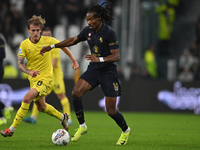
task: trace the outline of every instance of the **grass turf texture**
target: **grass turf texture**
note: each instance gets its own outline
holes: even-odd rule
[[[47,115],[44,113],[39,113],[38,119],[36,124],[29,124],[22,121],[12,137],[3,138],[5,137],[1,136],[0,139],[0,150],[6,150],[10,149],[19,150],[24,150],[26,149],[33,150],[37,149],[42,150],[60,149],[79,150],[191,150],[189,149],[195,150],[200,149],[200,123],[198,115],[181,113],[183,114],[169,113],[146,113],[126,112],[122,112],[128,124],[132,130],[128,143],[124,146],[119,146],[115,145],[121,133],[120,129],[110,117],[104,112],[97,112],[85,111],[85,117],[88,128],[88,133],[82,136],[80,140],[76,142],[70,141],[67,146],[56,146],[52,143],[51,138],[52,133],[57,129],[62,128],[57,119]],[[74,112],[72,112],[73,125],[70,126],[69,133],[71,137],[74,133],[74,130],[78,127],[78,123],[75,117]],[[12,119],[5,125],[0,125],[0,130],[8,128],[11,124],[14,117],[16,113],[16,110],[12,115]],[[30,115],[30,110],[26,116],[26,117]]]

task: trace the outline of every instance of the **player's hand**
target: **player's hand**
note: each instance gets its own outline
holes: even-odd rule
[[[43,47],[40,51],[40,55],[44,56],[43,55],[43,53],[44,53],[51,50],[51,47],[49,46],[45,47]]]
[[[72,62],[72,68],[75,70],[79,68],[79,65],[77,61],[76,62]]]
[[[41,75],[40,74],[38,70],[34,71],[29,71],[29,75],[33,77],[36,77],[37,75]]]
[[[100,62],[99,58],[93,55],[86,55],[83,57],[87,59],[85,60],[90,60],[90,62]]]

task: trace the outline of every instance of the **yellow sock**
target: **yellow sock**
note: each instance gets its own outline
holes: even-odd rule
[[[57,111],[52,105],[46,103],[46,108],[43,112],[47,113],[47,114],[55,117],[62,121],[63,120],[63,116],[61,112]]]
[[[69,101],[67,97],[66,97],[60,101],[63,109],[63,113],[67,113],[69,116],[69,120],[71,118],[70,105]]]
[[[15,128],[17,128],[21,121],[27,113],[29,109],[30,104],[28,104],[23,102],[22,101],[21,106],[17,112],[17,113],[13,121],[12,127],[13,126]]]
[[[37,117],[39,112],[35,103],[33,105],[32,112],[31,116]]]

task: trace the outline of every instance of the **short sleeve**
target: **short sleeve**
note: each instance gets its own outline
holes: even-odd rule
[[[110,34],[108,36],[107,43],[108,41],[109,48],[110,50],[119,49],[119,47],[117,37],[114,31],[110,32]]]
[[[56,44],[60,42],[60,41],[53,37],[50,37],[52,41],[51,44]]]
[[[26,56],[24,45],[21,43],[19,49],[17,57],[18,55],[18,57],[22,57],[25,58]]]
[[[87,35],[86,37],[87,33],[87,27],[85,27],[79,34],[77,37],[79,41],[83,41],[87,40]]]

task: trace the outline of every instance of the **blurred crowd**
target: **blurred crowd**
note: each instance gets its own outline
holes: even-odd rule
[[[200,15],[199,17],[196,24],[196,31],[194,37],[194,41],[191,42],[190,46],[186,48],[183,50],[181,55],[179,59],[178,78],[181,81],[189,81],[200,80],[200,60],[199,62],[200,54]]]
[[[112,3],[111,11],[111,15],[113,15],[113,11],[114,5],[118,2],[115,0],[0,0],[0,36],[3,36],[6,42],[10,47],[15,56],[16,56],[20,42],[24,40],[28,36],[27,29],[27,20],[34,15],[40,15],[47,20],[45,26],[50,27],[53,31],[57,25],[64,25],[65,31],[69,30],[68,28],[72,25],[78,26],[79,30],[75,29],[77,33],[85,26],[85,15],[87,10],[91,5],[96,4],[101,4],[105,1],[108,1]],[[143,57],[143,61],[142,65],[138,66],[138,65],[133,66],[132,73],[132,78],[136,79],[141,78],[145,78],[158,79],[166,75],[166,68],[159,64],[159,58],[161,62],[163,58],[170,56],[169,45],[174,26],[174,23],[176,19],[176,15],[180,6],[181,0],[165,0],[163,3],[154,8],[154,12],[158,17],[158,31],[157,36],[158,42],[155,44],[150,43],[148,47],[145,51]],[[200,54],[200,16],[196,24],[196,32],[195,39],[190,46],[183,49],[182,54],[179,59],[177,63],[177,75],[176,79],[182,81],[192,81],[200,79],[200,64],[199,60]],[[18,74],[16,67],[9,62],[5,62],[5,73],[4,78],[27,78],[26,74]],[[118,71],[120,78],[123,78],[123,74],[121,71],[120,66],[118,66]],[[70,32],[66,32],[66,38],[70,36]],[[78,61],[80,56],[77,56]]]
[[[143,66],[144,77],[149,78],[155,79],[160,78],[167,78],[166,66],[166,62],[163,60],[169,59],[170,55],[170,49],[169,51],[170,46],[170,42],[172,35],[172,34],[174,27],[174,23],[176,19],[176,15],[180,6],[181,0],[166,0],[157,4],[154,9],[154,13],[156,14],[157,18],[158,25],[157,26],[157,43],[152,44],[152,42],[144,52],[144,68]]]
[[[181,0],[167,0],[162,4],[155,8],[155,13],[159,14],[158,15],[158,43],[155,45],[151,45],[145,50],[144,57],[145,69],[144,77],[155,79],[160,78],[158,77],[163,75],[159,73],[161,72],[166,75],[166,71],[161,71],[167,69],[158,63],[158,59],[163,60],[161,59],[169,58],[170,54],[169,47],[171,36],[173,29],[174,23],[176,19],[176,15],[178,12],[179,6],[181,2]],[[176,80],[187,82],[198,80],[200,79],[200,60],[199,62],[200,54],[200,15],[198,19],[196,22],[196,35],[194,35],[195,39],[190,45],[190,46],[182,50],[182,54],[179,57],[177,61],[176,70],[177,74],[176,75]]]

